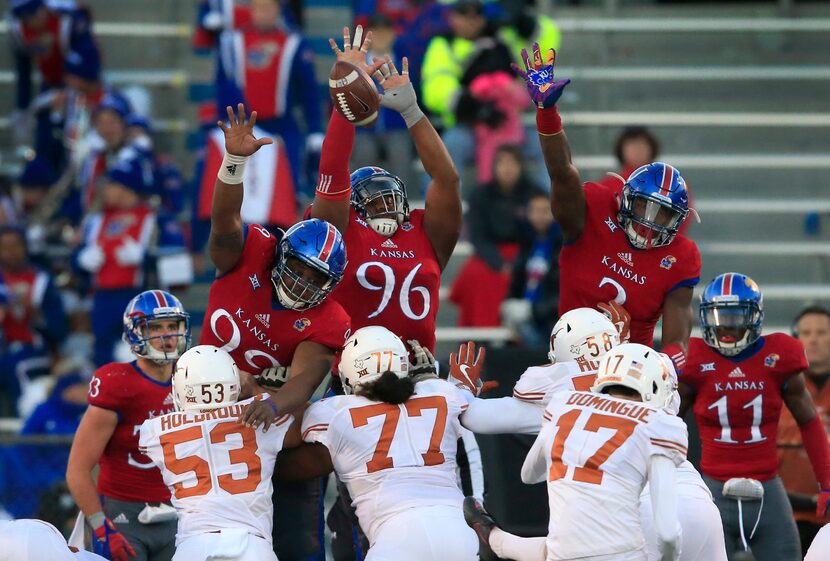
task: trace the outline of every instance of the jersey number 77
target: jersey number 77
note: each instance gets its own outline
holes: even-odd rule
[[[353,427],[359,428],[367,425],[370,418],[380,416],[384,417],[379,439],[371,459],[366,464],[368,474],[382,470],[395,467],[393,459],[389,453],[401,414],[401,406],[385,403],[379,403],[350,410]],[[443,463],[445,459],[441,449],[441,444],[444,435],[448,413],[447,400],[442,396],[428,396],[417,398],[411,398],[403,404],[407,415],[411,417],[420,417],[424,410],[435,409],[436,415],[427,450],[422,455],[425,466],[439,465]]]

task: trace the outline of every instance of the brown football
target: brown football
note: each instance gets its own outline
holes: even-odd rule
[[[380,99],[378,91],[373,81],[364,70],[348,62],[342,61],[337,61],[332,68],[329,79],[329,92],[332,105],[350,122],[358,126],[368,126],[376,120],[380,104]]]

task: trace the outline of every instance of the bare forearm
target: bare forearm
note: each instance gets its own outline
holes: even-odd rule
[[[244,248],[244,237],[242,220],[240,214],[243,198],[243,185],[229,185],[217,179],[213,198],[211,214],[211,230],[209,240],[209,251],[213,263],[220,272],[226,272],[234,267],[242,253]]]
[[[554,135],[549,135],[538,134],[547,171],[552,183],[552,197],[555,203],[557,199],[570,200],[582,196],[582,185],[578,170],[573,164],[571,150],[565,132],[563,131]]]
[[[282,450],[279,454],[277,459],[276,478],[281,481],[303,481],[327,475],[333,471],[333,466],[327,449],[322,444],[304,444],[296,448]]]
[[[424,166],[425,171],[432,179],[435,185],[443,188],[458,189],[460,184],[459,174],[442,140],[428,119],[424,117],[409,129],[410,134],[415,144],[416,150]]]
[[[67,470],[67,484],[72,495],[76,503],[86,518],[103,510],[102,504],[96,489],[96,485],[91,475],[90,471],[77,468],[70,463]]]

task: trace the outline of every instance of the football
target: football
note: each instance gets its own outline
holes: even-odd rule
[[[374,82],[364,70],[350,63],[343,61],[339,61],[334,64],[329,77],[329,92],[332,105],[350,122],[358,126],[368,126],[376,120],[380,104],[380,97]]]

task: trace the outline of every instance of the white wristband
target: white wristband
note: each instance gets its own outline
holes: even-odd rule
[[[233,185],[242,183],[246,164],[249,158],[248,156],[241,156],[230,154],[226,152],[218,172],[217,176],[219,180],[226,184]]]

